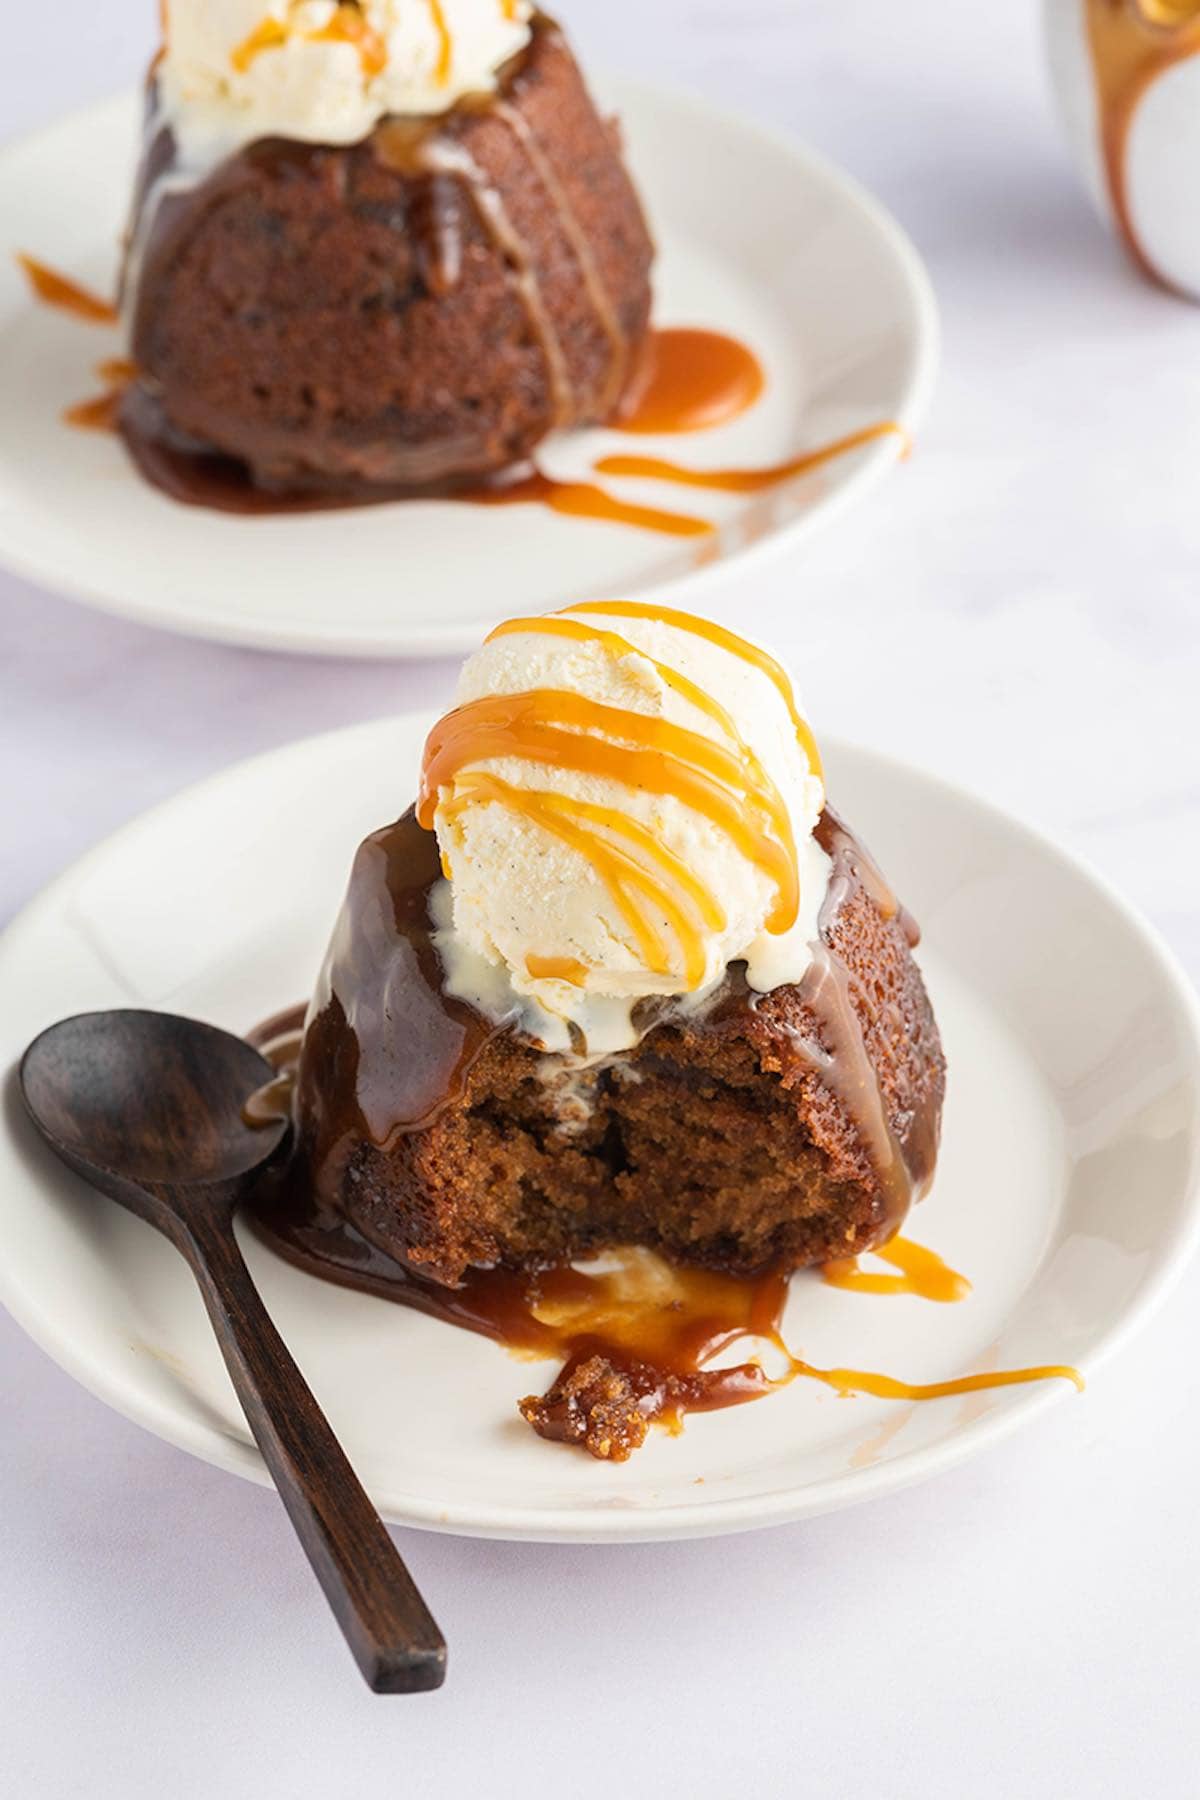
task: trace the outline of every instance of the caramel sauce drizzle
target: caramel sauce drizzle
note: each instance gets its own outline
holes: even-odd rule
[[[650,655],[619,634],[561,614],[519,617],[504,622],[492,630],[484,641],[490,643],[504,636],[526,633],[563,637],[578,642],[595,642],[615,658],[637,656],[650,663],[662,681],[682,698],[714,722],[745,762],[751,778],[758,790],[769,795],[781,818],[787,817],[782,798],[757,756],[745,740],[728,710],[697,684],[677,670]]]
[[[777,898],[766,923],[771,932],[785,932],[796,920],[799,902],[798,864],[790,818],[776,789],[761,791],[744,757],[706,737],[660,718],[601,704],[578,694],[545,689],[514,695],[488,696],[455,709],[437,724],[427,741],[417,817],[425,829],[431,829],[443,788],[453,788],[463,770],[494,757],[517,757],[542,765],[589,773],[642,791],[673,796],[716,824],[775,885]],[[665,913],[682,947],[687,984],[698,986],[705,968],[702,934],[686,918],[669,889],[654,881],[639,863],[595,833],[579,836],[578,820],[633,839],[677,885],[686,887],[706,924],[718,911],[675,857],[643,827],[616,811],[497,783],[493,776],[480,791],[478,773],[470,772],[477,790],[525,814],[575,844],[600,870],[637,939],[643,961],[655,974],[671,972],[662,941],[625,892],[628,883],[642,888]],[[442,803],[452,818],[475,798],[469,786]]]
[[[982,1372],[932,1383],[913,1383],[879,1372],[850,1367],[818,1367],[793,1354],[782,1335],[782,1318],[789,1294],[789,1278],[776,1274],[744,1278],[676,1267],[647,1251],[620,1251],[621,1265],[614,1274],[593,1275],[572,1267],[514,1279],[525,1289],[516,1306],[505,1312],[503,1341],[522,1352],[560,1355],[565,1361],[564,1376],[588,1357],[600,1357],[624,1373],[647,1378],[647,1417],[677,1430],[684,1412],[735,1405],[791,1384],[797,1377],[817,1381],[844,1397],[860,1393],[891,1400],[916,1402],[1050,1379],[1066,1379],[1082,1392],[1083,1376],[1066,1364]],[[715,1371],[704,1367],[716,1354],[745,1339],[769,1344],[786,1361],[782,1375],[770,1377],[757,1361]]]
[[[231,53],[230,62],[236,72],[245,74],[263,52],[282,48],[297,35],[305,42],[346,42],[357,47],[364,75],[372,80],[387,67],[388,51],[384,39],[371,27],[359,6],[348,1],[340,4],[327,24],[318,31],[302,32],[290,21],[267,18]]]
[[[665,535],[684,537],[716,536],[717,527],[714,521],[623,500],[595,483],[560,482],[539,471],[501,486],[484,488],[455,496],[471,504],[491,506],[539,502],[562,514],[635,527]],[[873,440],[896,434],[909,444],[908,432],[896,422],[885,421],[778,464],[756,469],[695,470],[657,457],[619,453],[600,458],[594,466],[598,474],[633,476],[696,487],[746,493],[760,491],[810,471]]]
[[[673,974],[672,958],[660,935],[630,891],[640,891],[666,918],[681,948],[687,988],[700,987],[707,971],[703,931],[685,912],[668,884],[656,878],[615,838],[630,841],[688,896],[704,927],[723,930],[726,918],[712,898],[681,861],[662,845],[648,829],[619,811],[557,794],[517,788],[483,772],[469,771],[456,782],[454,795],[440,810],[451,827],[466,808],[492,801],[531,821],[580,852],[596,869],[633,933],[643,965],[654,974],[669,977]],[[572,970],[587,970],[575,960],[538,956],[526,960],[528,972],[537,978],[531,960],[545,970],[559,962],[570,962]]]
[[[560,425],[579,411],[567,357],[543,298],[527,246],[509,218],[500,191],[458,141],[439,137],[427,127],[414,129],[394,120],[388,131],[402,149],[401,157],[390,158],[385,141],[382,160],[407,172],[449,174],[459,181],[496,246],[503,252],[544,359],[554,404],[553,421]],[[482,110],[505,125],[520,147],[533,174],[546,195],[574,257],[593,312],[612,349],[601,390],[590,401],[600,417],[611,411],[628,378],[631,346],[592,249],[590,238],[572,205],[564,185],[524,114],[500,95],[467,96],[460,104]],[[629,508],[589,484],[557,483],[536,474],[527,481],[470,496],[481,503],[499,503],[540,499],[562,513],[603,518],[677,535],[692,535],[711,529],[705,523],[649,509]],[[441,45],[437,77],[443,84],[450,78],[453,50],[441,0],[428,0]],[[433,259],[439,265],[458,260],[446,255],[446,232],[438,228],[440,240]],[[505,7],[505,18],[516,19],[515,5]]]
[[[595,483],[560,482],[539,471],[501,486],[484,488],[456,496],[472,504],[491,506],[535,502],[567,515],[627,525],[667,535],[685,537],[714,536],[718,528],[713,521],[622,500]],[[896,421],[882,421],[778,464],[750,469],[693,469],[664,459],[637,454],[616,453],[597,459],[596,473],[650,479],[699,488],[745,493],[762,491],[813,470],[874,440],[898,435],[907,450],[910,440],[907,430]]]
[[[136,380],[139,372],[136,362],[126,357],[114,357],[103,360],[96,366],[95,373],[100,380],[110,386],[124,387]]]
[[[44,303],[91,323],[110,325],[118,321],[118,309],[114,302],[101,298],[73,280],[23,252],[16,252],[16,259],[25,274],[36,297]]]
[[[546,766],[586,773],[650,792],[672,796],[708,817],[734,838],[748,859],[770,876],[778,890],[772,929],[781,933],[795,921],[797,881],[788,813],[777,793],[759,793],[742,759],[714,740],[657,716],[632,712],[566,690],[534,689],[522,693],[490,695],[455,708],[436,723],[427,740],[417,815],[422,827],[431,829],[441,787],[450,786],[463,768],[489,758],[518,757]]]
[[[1146,91],[1162,73],[1180,61],[1200,52],[1200,0],[1084,0],[1088,40],[1096,89],[1102,155],[1107,186],[1118,229],[1135,263],[1147,277],[1164,286],[1171,287],[1147,256],[1139,240],[1131,215],[1127,173],[1128,142],[1133,118]]]
[[[880,422],[846,435],[826,445],[772,465],[756,468],[693,469],[664,459],[636,454],[617,453],[601,457],[595,465],[596,473],[657,480],[693,487],[739,493],[754,493],[809,472],[870,442],[892,435],[902,438],[907,449],[910,441],[908,432],[897,421]]]
[[[246,73],[259,55],[268,50],[282,48],[293,34],[288,23],[267,17],[230,53],[230,64],[237,73]]]
[[[584,610],[592,614],[641,619],[665,625],[701,638],[754,667],[773,683],[784,702],[811,771],[824,783],[824,770],[814,735],[797,707],[790,677],[782,665],[764,649],[710,619],[649,602],[617,599],[588,602]]]
[[[642,902],[664,917],[679,947],[686,990],[699,989],[708,974],[704,933],[724,930],[726,917],[714,897],[652,831],[617,808],[587,803],[557,793],[518,787],[469,767],[488,756],[523,755],[560,767],[578,767],[695,804],[701,794],[700,811],[746,847],[745,812],[760,814],[770,833],[755,833],[750,860],[776,876],[779,899],[766,927],[777,933],[794,924],[799,902],[798,857],[790,815],[780,791],[740,732],[728,710],[681,672],[647,654],[646,659],[666,684],[718,726],[724,745],[661,719],[546,689],[524,696],[491,696],[456,709],[428,739],[418,819],[431,827],[443,787],[453,790],[440,804],[441,817],[450,828],[477,803],[498,804],[541,827],[580,853],[596,870],[629,928],[642,965],[654,975],[674,976],[671,953]],[[598,645],[613,657],[644,655],[629,640],[607,628],[561,615],[506,620],[485,641],[530,632]],[[821,764],[809,729],[800,718],[787,675],[767,653],[708,621],[691,621],[702,636],[767,675],[784,699],[814,772]],[[580,734],[601,730],[632,745],[632,749]],[[668,614],[652,609],[644,615],[670,625]],[[653,781],[643,778],[647,757],[655,759]],[[785,887],[779,885],[780,851],[786,864]],[[732,795],[737,830],[730,831]],[[555,959],[537,956],[541,969]]]
[[[634,377],[616,423],[619,430],[636,434],[683,433],[717,427],[741,415],[759,400],[765,384],[764,369],[752,349],[725,333],[695,328],[652,329],[645,342]]]
[[[544,956],[531,953],[526,956],[526,971],[532,979],[556,980],[581,988],[585,986],[589,971],[588,965],[577,959],[560,956]]]
[[[120,402],[122,397],[120,390],[100,394],[86,400],[75,403],[64,409],[62,416],[64,423],[76,429],[112,433],[118,431]]]
[[[387,44],[383,38],[368,22],[358,5],[342,3],[328,24],[321,31],[311,33],[308,41],[317,42],[328,41],[349,43],[357,47],[363,72],[367,80],[373,80],[386,69],[389,59]]]
[[[386,121],[376,131],[375,144],[380,163],[405,175],[442,175],[457,179],[473,206],[481,224],[504,259],[545,363],[552,401],[551,420],[557,426],[572,416],[573,390],[565,353],[543,298],[541,286],[525,240],[513,224],[498,188],[491,182],[461,141],[439,134],[436,123],[396,117]],[[495,490],[497,500],[517,497],[510,488]],[[543,497],[530,492],[520,498]],[[490,496],[482,493],[474,497],[482,500]]]
[[[435,81],[442,86],[448,85],[453,65],[454,46],[442,0],[427,0],[431,22],[438,40],[438,57],[435,69]]]
[[[615,404],[627,380],[630,346],[608,289],[601,275],[589,238],[568,198],[567,194],[534,132],[519,109],[497,97],[490,104],[491,113],[503,121],[520,144],[536,176],[553,204],[564,233],[576,259],[591,306],[612,350],[604,383],[595,403],[600,416],[606,416]]]
[[[870,1253],[892,1266],[898,1273],[888,1274],[863,1270],[858,1257],[839,1259],[821,1266],[821,1277],[829,1285],[852,1291],[875,1294],[909,1294],[940,1303],[953,1303],[965,1299],[972,1289],[969,1280],[948,1266],[935,1252],[897,1235]]]
[[[137,365],[127,358],[110,358],[98,364],[96,370],[97,377],[105,384],[105,391],[94,397],[64,409],[63,418],[65,423],[78,429],[113,432],[118,430],[121,404],[125,394],[137,376]]]
[[[820,1381],[844,1396],[861,1393],[892,1400],[921,1401],[1052,1379],[1066,1379],[1081,1393],[1086,1383],[1079,1371],[1070,1365],[1044,1365],[981,1373],[934,1383],[914,1384],[879,1373],[849,1368],[821,1369],[796,1361],[791,1378],[801,1375]]]
[[[544,504],[551,510],[567,516],[619,524],[674,537],[705,537],[713,535],[716,529],[714,523],[697,517],[625,501],[593,483],[560,482],[538,471],[529,476],[495,487],[483,488],[454,496],[475,505],[497,506],[535,502]]]

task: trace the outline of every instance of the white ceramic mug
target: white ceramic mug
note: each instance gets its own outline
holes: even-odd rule
[[[1044,0],[1047,47],[1054,86],[1073,155],[1096,205],[1124,241],[1133,258],[1146,274],[1194,299],[1200,299],[1200,0]]]

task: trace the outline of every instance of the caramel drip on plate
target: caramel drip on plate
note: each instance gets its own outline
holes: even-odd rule
[[[539,502],[564,515],[623,525],[676,537],[700,537],[713,535],[716,528],[711,522],[691,515],[677,513],[622,500],[594,483],[559,482],[537,471],[530,476],[499,486],[478,489],[455,497],[477,505],[494,506]]]
[[[16,252],[16,259],[27,277],[34,294],[40,301],[88,322],[99,324],[115,324],[118,318],[118,309],[114,302],[103,299],[71,279],[23,252]]]
[[[75,403],[63,410],[63,422],[76,429],[110,433],[115,433],[119,427],[119,412],[122,395],[119,390],[100,394],[87,400]]]
[[[872,441],[895,434],[908,446],[908,431],[895,421],[884,421],[783,462],[763,468],[696,470],[659,458],[618,452],[598,459],[596,473],[658,480],[700,488],[749,493],[761,491],[813,470]],[[653,508],[620,499],[595,483],[561,482],[539,472],[504,485],[457,496],[474,504],[493,505],[540,502],[563,514],[628,525],[673,536],[714,536],[718,527],[712,521]]]
[[[595,316],[610,345],[612,352],[603,388],[596,401],[598,416],[607,417],[625,384],[628,372],[630,345],[592,250],[589,235],[579,220],[565,190],[535,134],[522,113],[506,101],[496,98],[490,103],[491,114],[503,121],[520,144],[532,169],[555,209],[559,223],[576,259]]]
[[[645,792],[672,796],[718,826],[774,884],[777,898],[766,923],[769,932],[785,932],[796,920],[799,897],[797,860],[787,812],[775,796],[757,792],[744,760],[711,739],[659,718],[601,704],[580,695],[552,690],[534,690],[523,694],[489,696],[454,709],[433,728],[426,745],[418,817],[424,828],[431,828],[442,788],[450,788],[462,770],[491,758],[514,757],[545,766],[591,774]]]
[[[912,1383],[874,1370],[813,1365],[794,1354],[783,1337],[782,1321],[789,1294],[789,1277],[777,1273],[745,1278],[671,1265],[647,1249],[629,1248],[612,1252],[602,1273],[566,1264],[535,1272],[471,1270],[459,1288],[440,1287],[412,1275],[343,1221],[290,1198],[264,1192],[254,1202],[255,1223],[288,1259],[329,1279],[400,1302],[444,1322],[484,1335],[524,1358],[555,1359],[563,1366],[546,1393],[519,1401],[520,1413],[547,1439],[584,1443],[595,1456],[624,1462],[654,1423],[678,1433],[688,1413],[723,1409],[763,1397],[801,1378],[821,1383],[842,1396],[865,1394],[892,1400],[916,1402],[1056,1378],[1084,1387],[1081,1375],[1068,1365],[1051,1365],[984,1372],[927,1383]],[[571,1377],[584,1377],[594,1364],[624,1385],[637,1410],[610,1434],[580,1430],[568,1397]],[[710,1367],[715,1356],[743,1343],[752,1352],[748,1360],[720,1368]],[[761,1349],[771,1352],[781,1372],[770,1375],[758,1359]]]
[[[306,1031],[299,1074],[305,1149],[283,1184],[262,1188],[252,1202],[258,1225],[285,1256],[311,1271],[487,1336],[522,1354],[557,1358],[564,1367],[545,1397],[529,1396],[521,1409],[542,1434],[577,1440],[564,1385],[594,1357],[628,1385],[643,1421],[677,1429],[685,1414],[750,1401],[802,1376],[844,1394],[863,1393],[914,1402],[1057,1377],[1083,1385],[1075,1371],[1062,1365],[985,1372],[919,1385],[873,1370],[805,1362],[784,1341],[782,1322],[790,1281],[777,1271],[749,1279],[670,1267],[646,1250],[620,1251],[605,1271],[561,1266],[533,1273],[477,1268],[454,1290],[421,1279],[350,1225],[337,1205],[345,1159],[365,1136],[385,1152],[407,1133],[421,1130],[462,1094],[472,1063],[503,1028],[445,994],[427,908],[438,874],[437,845],[411,814],[367,841],[357,857],[343,923]],[[805,984],[805,999],[821,1021],[822,1044],[796,1047],[799,1058],[810,1057],[855,1122],[863,1120],[864,1084],[876,1091],[857,1025],[855,1037],[827,1006],[830,977],[824,972]],[[826,960],[838,960],[829,945],[841,906],[864,887],[858,876],[864,853],[827,808],[817,836],[835,866],[819,926]],[[895,1193],[919,1191],[932,1168],[936,1128],[917,1095],[896,1164]],[[295,1016],[283,1016],[253,1036],[295,1056]],[[716,1353],[745,1340],[751,1358],[731,1368],[712,1368]],[[618,1459],[635,1446],[632,1440],[588,1447]],[[768,1373],[756,1358],[761,1347],[771,1345],[776,1372]],[[582,972],[559,964],[545,973],[564,979]],[[708,1029],[702,1013],[691,1028]]]
[[[105,391],[92,398],[68,407],[63,414],[64,422],[78,429],[115,432],[119,427],[121,405],[125,395],[138,373],[136,364],[126,358],[111,358],[97,365],[96,374],[105,385]]]
[[[657,930],[630,890],[642,893],[666,918],[682,950],[686,984],[690,990],[701,986],[707,971],[704,929],[722,931],[726,919],[715,901],[680,860],[645,827],[621,812],[556,793],[517,788],[483,772],[469,771],[456,782],[454,794],[440,809],[445,822],[452,827],[464,810],[480,803],[498,803],[515,815],[525,817],[580,852],[596,869],[633,933],[642,962],[653,974],[672,976],[672,960]],[[544,967],[562,959],[536,956],[527,960],[528,973],[535,975],[530,960]],[[699,926],[687,913],[676,894],[680,890],[699,916]]]
[[[115,357],[106,359],[97,364],[95,372],[99,379],[110,386],[127,386],[138,377],[138,366],[132,359],[124,357]]]
[[[596,473],[657,480],[681,485],[739,493],[758,492],[809,472],[870,442],[893,435],[902,439],[907,449],[909,438],[904,427],[895,421],[884,421],[849,434],[826,445],[773,465],[757,468],[694,469],[660,458],[635,454],[614,453],[600,458],[595,465]]]
[[[712,620],[653,603],[634,600],[590,601],[578,610],[600,615],[642,619],[666,625],[704,639],[759,670],[773,683],[785,703],[811,771],[824,781],[823,766],[812,730],[798,710],[790,677],[780,663],[765,650]],[[564,607],[563,614],[574,609]]]
[[[1145,275],[1164,286],[1171,286],[1150,261],[1140,242],[1131,216],[1127,168],[1129,135],[1136,110],[1148,88],[1172,65],[1200,52],[1200,0],[1083,0],[1098,108],[1101,149],[1108,192],[1119,231],[1133,259]]]
[[[636,434],[683,433],[713,428],[736,418],[753,406],[763,391],[765,379],[761,363],[752,350],[728,334],[697,328],[652,329],[645,341],[628,395],[616,422],[620,430]]]
[[[885,1399],[921,1401],[1052,1379],[1061,1379],[1072,1383],[1078,1391],[1084,1391],[1084,1379],[1077,1369],[1068,1365],[1044,1365],[983,1373],[932,1383],[914,1384],[879,1373],[849,1368],[820,1369],[798,1361],[791,1376],[802,1375],[820,1381],[841,1395],[866,1394]]]
[[[380,34],[372,28],[358,5],[346,3],[338,6],[329,22],[318,31],[303,32],[289,20],[279,20],[268,17],[231,53],[230,62],[236,73],[246,73],[262,53],[282,48],[296,37],[305,42],[346,42],[357,47],[364,76],[371,80],[382,72],[388,61],[387,46]]]
[[[898,1273],[888,1274],[863,1270],[858,1256],[823,1264],[820,1273],[826,1284],[857,1292],[876,1294],[907,1294],[942,1303],[953,1303],[965,1299],[972,1289],[969,1280],[948,1266],[935,1252],[901,1237],[896,1237],[876,1248],[870,1254],[892,1266]]]

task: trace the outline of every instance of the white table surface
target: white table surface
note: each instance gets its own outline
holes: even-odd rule
[[[856,1797],[1192,1796],[1197,1790],[1200,1568],[1193,1546],[1200,1486],[1195,1269],[1151,1328],[1075,1402],[982,1459],[923,1488],[813,1524],[716,1542],[628,1548],[536,1548],[402,1533],[403,1549],[453,1645],[449,1685],[434,1697],[375,1701],[359,1685],[273,1495],[192,1461],[104,1409],[0,1318],[0,1790],[12,1795],[328,1799],[361,1794],[527,1796]],[[1200,506],[1200,313],[1134,281],[1078,194],[1050,115],[1033,0],[970,8],[925,0],[563,0],[561,10],[590,56],[672,78],[793,130],[853,170],[894,209],[928,259],[944,310],[944,367],[933,413],[911,463],[786,565],[727,591],[742,618],[788,653],[818,723],[953,773],[1091,857],[1161,928],[1194,975],[1200,971]],[[286,739],[448,695],[454,669],[306,661],[190,643],[107,619],[0,576],[0,920],[119,823],[199,776]],[[0,132],[28,128],[136,77],[150,40],[152,6],[59,0],[8,20],[0,72]]]

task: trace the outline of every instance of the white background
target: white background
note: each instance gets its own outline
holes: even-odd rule
[[[449,1686],[430,1698],[374,1700],[360,1687],[274,1497],[190,1460],[104,1410],[0,1318],[0,1793],[221,1800],[393,1795],[722,1797],[1192,1796],[1198,1790],[1200,1415],[1194,1270],[1154,1326],[1076,1401],[960,1473],[837,1518],[706,1545],[542,1549],[403,1534],[403,1547],[453,1646]],[[963,778],[1087,854],[1154,918],[1195,976],[1200,969],[1200,596],[1200,311],[1139,286],[1084,206],[1051,119],[1033,0],[990,6],[911,0],[563,0],[561,12],[589,57],[680,82],[795,131],[848,167],[891,205],[929,261],[944,313],[944,367],[935,407],[912,462],[781,569],[728,592],[741,618],[788,654],[817,722]],[[99,617],[0,575],[0,920],[93,841],[189,780],[289,738],[448,695],[453,668],[323,663],[188,643]],[[13,134],[136,78],[152,41],[151,1],[10,3],[0,73],[0,133]]]

